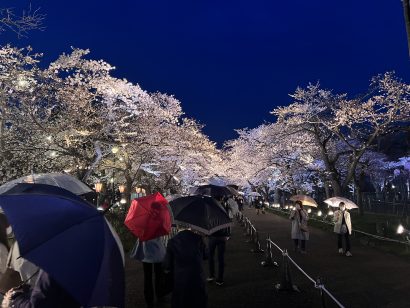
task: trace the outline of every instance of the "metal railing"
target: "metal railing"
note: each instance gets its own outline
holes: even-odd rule
[[[298,290],[296,286],[291,283],[290,272],[288,267],[289,262],[313,284],[314,288],[318,289],[322,302],[322,306],[326,307],[325,295],[329,298],[339,307],[344,308],[344,305],[338,300],[335,297],[324,285],[322,278],[314,279],[303,270],[289,255],[286,249],[283,249],[268,236],[266,239],[266,251],[262,250],[257,229],[247,217],[240,213],[237,216],[238,222],[246,229],[244,234],[250,238],[247,242],[255,244],[255,249],[251,250],[255,252],[265,252],[265,260],[261,264],[265,266],[273,265],[278,266],[278,264],[273,257],[273,248],[276,248],[282,255],[282,263],[283,267],[281,283],[276,285],[277,289]]]

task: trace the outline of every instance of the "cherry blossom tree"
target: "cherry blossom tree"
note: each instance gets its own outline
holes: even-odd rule
[[[73,49],[71,53],[62,55],[47,68],[42,70],[37,67],[39,55],[29,56],[26,51],[9,47],[0,49],[7,57],[1,57],[0,64],[3,68],[2,86],[0,146],[2,151],[2,165],[10,163],[10,156],[14,158],[19,169],[2,177],[3,182],[30,172],[65,171],[73,174],[85,181],[115,180],[117,184],[125,184],[128,198],[134,185],[145,186],[148,190],[155,189],[165,190],[176,185],[188,186],[217,172],[216,167],[221,157],[214,144],[202,132],[202,127],[192,119],[185,118],[179,101],[172,96],[161,93],[148,93],[138,85],[112,76],[111,71],[115,68],[104,61],[88,59],[89,50]]]
[[[341,195],[346,191],[354,176],[361,158],[365,152],[374,146],[378,138],[399,129],[406,127],[410,117],[410,104],[409,99],[410,87],[397,78],[393,73],[387,73],[372,78],[370,91],[368,95],[361,99],[347,99],[347,95],[336,95],[330,91],[321,89],[319,84],[309,86],[305,89],[298,88],[292,96],[296,101],[289,106],[276,108],[273,112],[278,118],[278,122],[286,126],[296,134],[302,131],[310,134],[314,139],[326,168],[335,195]],[[341,156],[348,156],[349,167],[344,174],[336,167]],[[340,143],[344,144],[341,148]]]
[[[257,191],[262,194],[267,198],[271,192],[275,190],[277,195],[281,189],[282,190],[294,193],[299,192],[311,192],[316,185],[321,185],[319,178],[319,168],[312,155],[315,150],[311,145],[310,136],[305,134],[289,134],[284,126],[275,122],[274,124],[264,124],[254,129],[248,129],[238,130],[239,137],[226,143],[226,161],[225,166],[227,166],[226,174],[232,181],[250,190]]]

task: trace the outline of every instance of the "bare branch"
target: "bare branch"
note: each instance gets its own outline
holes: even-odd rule
[[[32,10],[31,4],[28,9],[23,11],[20,15],[15,15],[13,8],[8,8],[0,9],[0,33],[8,30],[16,33],[19,38],[26,37],[29,31],[34,30],[44,30],[43,22],[45,18],[45,14],[40,13],[40,8]]]

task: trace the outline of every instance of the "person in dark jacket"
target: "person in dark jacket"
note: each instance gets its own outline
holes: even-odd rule
[[[165,258],[163,265],[165,270],[173,272],[173,279],[172,308],[208,308],[207,295],[205,279],[205,275],[203,267],[203,260],[207,258],[205,246],[202,236],[198,235],[187,229],[183,229],[168,242]]]
[[[208,282],[212,282],[215,280],[216,285],[223,285],[224,281],[223,276],[224,278],[224,268],[225,264],[224,257],[226,245],[226,241],[229,239],[230,233],[230,228],[225,228],[214,233],[209,236],[209,240],[208,244],[209,250],[209,276],[207,279]],[[215,267],[214,256],[217,249],[218,269],[218,273],[216,281],[215,279]]]
[[[51,277],[44,271],[40,270],[37,280],[33,288],[31,288],[27,285],[23,285],[23,287],[13,288],[6,293],[3,300],[2,307],[29,308],[76,308],[82,306],[69,294]]]

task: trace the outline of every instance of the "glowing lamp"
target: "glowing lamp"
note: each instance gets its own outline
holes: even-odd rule
[[[103,184],[100,182],[98,183],[96,183],[95,186],[95,191],[98,193],[100,193],[102,189]]]

